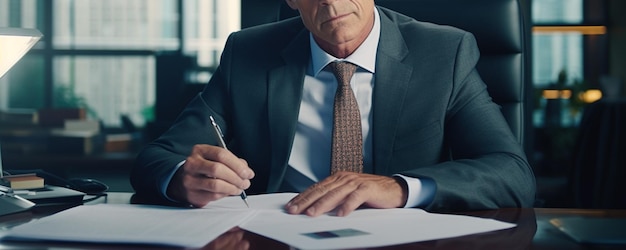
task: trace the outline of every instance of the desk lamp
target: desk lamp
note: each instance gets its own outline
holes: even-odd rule
[[[8,70],[18,62],[36,43],[43,35],[36,29],[18,28],[12,28],[0,27],[0,78],[2,78]],[[0,149],[0,178],[2,178],[3,174],[1,152],[1,147]]]
[[[0,27],[0,78],[2,78],[9,69],[13,66],[38,42],[42,35],[37,29],[17,28],[8,28]],[[18,196],[13,194],[11,189],[0,187],[0,215],[14,213],[26,210],[35,205],[35,204]],[[3,178],[2,160],[0,147],[0,178]]]
[[[15,64],[38,42],[42,35],[37,29],[17,28],[6,28],[0,27],[0,78]]]

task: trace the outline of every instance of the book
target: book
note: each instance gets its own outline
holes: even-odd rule
[[[89,155],[101,151],[102,145],[103,143],[101,134],[97,131],[82,131],[60,130],[55,130],[51,132],[49,140],[49,153],[82,155]]]
[[[4,176],[3,181],[8,185],[5,185],[9,187],[14,190],[33,189],[38,189],[44,187],[44,179],[33,174],[22,174],[19,175]]]
[[[108,134],[105,136],[104,147],[104,151],[107,152],[125,152],[131,150],[131,149],[133,142],[133,136],[129,133],[125,133],[121,134]]]
[[[77,120],[75,119],[83,120],[87,118],[86,110],[81,108],[47,108],[43,109],[38,109],[38,118],[39,124],[43,126],[56,127],[63,127],[65,123],[65,120]]]
[[[100,122],[98,120],[86,119],[68,119],[64,121],[64,130],[69,131],[91,131],[100,132],[101,130]]]
[[[36,110],[30,109],[9,109],[5,110],[0,110],[0,120],[2,124],[21,125],[33,125],[38,124],[38,114]]]
[[[46,153],[48,146],[48,139],[51,129],[34,124],[34,125],[7,123],[0,120],[0,141],[2,144],[3,150],[9,154],[25,154]]]

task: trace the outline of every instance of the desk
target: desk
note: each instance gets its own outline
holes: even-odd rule
[[[599,210],[538,208],[518,209],[504,209],[458,213],[469,215],[500,220],[519,224],[515,228],[486,233],[433,241],[420,242],[386,247],[377,249],[622,249],[626,246],[608,245],[585,246],[578,244],[559,231],[547,222],[552,218],[558,217],[579,216],[626,218],[626,210]],[[227,243],[247,241],[252,249],[290,249],[287,245],[261,236],[238,229],[225,234],[202,249],[230,249]],[[74,249],[166,249],[165,247],[153,246],[109,245],[74,243],[33,243],[11,242],[0,242],[0,249],[50,249],[55,248]],[[8,227],[26,222],[32,219],[47,215],[59,210],[51,209],[43,209],[32,212],[0,217],[0,232]],[[122,204],[131,202],[132,193],[109,193],[106,199],[102,197],[87,204],[108,203]]]

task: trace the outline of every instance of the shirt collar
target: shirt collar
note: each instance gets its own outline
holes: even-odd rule
[[[339,59],[327,53],[319,47],[319,46],[315,41],[312,34],[309,34],[312,59],[312,69],[315,76],[326,67],[326,65],[334,61],[340,60],[351,62],[372,73],[375,73],[375,66],[376,56],[380,34],[380,17],[378,11],[374,10],[375,18],[373,27],[370,33],[366,39],[357,49],[353,54],[344,59]]]

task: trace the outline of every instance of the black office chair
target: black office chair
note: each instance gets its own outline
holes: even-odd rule
[[[502,107],[502,111],[515,136],[524,147],[529,156],[532,149],[532,126],[530,101],[532,86],[530,82],[529,66],[530,50],[527,45],[529,30],[524,22],[525,18],[519,0],[375,0],[377,5],[391,9],[412,17],[418,20],[453,26],[469,31],[475,35],[481,54],[477,67],[478,71],[488,87],[488,91],[496,103]],[[299,14],[283,3],[276,18],[280,20],[295,16]]]
[[[605,209],[626,209],[626,161],[626,130],[626,99],[616,100],[604,99],[586,106],[581,120],[578,135],[574,149],[570,180],[570,186],[573,196],[575,207],[582,208]]]

